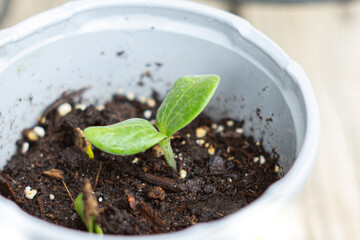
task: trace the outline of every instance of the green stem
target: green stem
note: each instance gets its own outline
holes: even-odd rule
[[[162,148],[162,149],[164,153],[165,157],[165,159],[168,165],[174,169],[174,171],[178,171],[177,170],[176,160],[175,162],[173,151],[170,144],[170,138],[166,138],[164,139],[157,144]]]

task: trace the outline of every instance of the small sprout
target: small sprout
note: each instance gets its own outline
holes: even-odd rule
[[[244,131],[243,128],[236,128],[235,131],[237,134],[243,134]]]
[[[179,173],[181,179],[185,179],[187,175],[187,171],[183,169],[181,169]]]
[[[37,137],[43,138],[45,135],[45,131],[43,127],[37,126],[33,128],[33,131],[39,136]]]
[[[146,104],[150,107],[152,108],[156,106],[156,102],[155,99],[151,98],[149,98],[146,100]]]
[[[64,103],[62,104],[57,108],[58,114],[62,117],[66,116],[66,115],[72,111],[72,108],[70,104],[68,103]]]
[[[150,119],[152,115],[152,114],[151,110],[148,110],[144,111],[144,116],[146,119]]]
[[[37,190],[35,189],[31,189],[31,187],[29,186],[27,186],[24,191],[25,195],[26,198],[32,200],[35,196],[37,194]]]
[[[24,142],[21,147],[20,153],[21,152],[23,154],[25,154],[29,149],[30,144],[28,142]]]
[[[56,197],[52,194],[50,194],[49,197],[50,200],[54,200],[55,198]]]
[[[86,226],[89,232],[92,233],[103,234],[103,232],[101,228],[97,225],[95,221],[99,214],[98,203],[96,198],[93,192],[90,182],[86,180],[83,187],[83,193],[78,196],[75,200],[74,204],[76,211]]]
[[[207,129],[204,127],[200,127],[196,129],[196,136],[197,138],[201,138],[205,137],[207,133]]]
[[[177,167],[173,151],[170,145],[170,139],[173,134],[187,125],[197,117],[204,109],[214,94],[220,79],[218,75],[196,75],[192,76],[185,76],[178,79],[168,93],[157,112],[156,119],[156,123],[158,130],[148,121],[144,119],[134,118],[123,121],[116,124],[107,126],[89,127],[83,131],[88,140],[96,147],[105,152],[118,155],[132,155],[143,151],[157,144],[162,148],[167,164],[176,171]],[[150,107],[155,107],[157,102],[152,98],[148,98],[146,104]]]
[[[234,121],[230,120],[229,119],[226,123],[228,127],[230,127],[234,126]]]
[[[94,155],[93,153],[91,144],[85,136],[83,132],[80,128],[76,128],[74,129],[75,135],[75,145],[79,148],[85,153],[87,154],[90,159],[94,159]]]

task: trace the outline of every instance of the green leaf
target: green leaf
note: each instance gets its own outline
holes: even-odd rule
[[[90,220],[88,222],[86,219],[84,213],[85,207],[83,199],[83,194],[80,194],[75,200],[74,204],[75,206],[76,211],[79,215],[82,221],[83,221],[87,228],[90,233],[93,233],[94,231],[99,234],[103,234],[103,232],[100,226],[98,226],[95,222],[95,216],[92,216]]]
[[[85,129],[84,133],[87,139],[96,147],[105,152],[118,155],[130,155],[138,153],[147,149],[153,146],[166,137],[166,136],[156,130],[152,124],[146,120],[137,118],[132,118],[116,124],[107,126],[91,127]]]
[[[178,79],[173,86],[158,110],[156,118],[157,126],[162,133],[169,137],[177,131],[184,127],[197,117],[204,109],[214,94],[220,80],[220,77],[216,75],[195,75],[193,76],[185,76]]]

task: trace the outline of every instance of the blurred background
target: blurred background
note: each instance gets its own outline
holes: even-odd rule
[[[330,0],[257,0],[196,0],[199,2],[234,13],[246,19],[254,26],[277,43],[287,54],[301,65],[307,74],[312,84],[319,104],[322,124],[322,137],[318,161],[314,171],[304,190],[292,204],[287,208],[274,225],[274,229],[266,235],[263,239],[314,239],[318,240],[347,239],[360,239],[360,156],[360,122],[360,1]],[[51,8],[64,4],[67,0],[0,0],[0,29],[8,28],[31,16]]]

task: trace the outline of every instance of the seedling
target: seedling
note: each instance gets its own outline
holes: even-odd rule
[[[86,138],[96,147],[105,152],[118,155],[132,155],[143,151],[157,144],[162,148],[167,164],[177,171],[176,163],[170,143],[170,138],[173,134],[187,125],[197,117],[204,109],[212,97],[220,81],[220,77],[216,75],[194,75],[192,76],[185,76],[178,79],[173,86],[157,111],[156,119],[156,123],[158,130],[147,120],[138,118],[134,118],[123,121],[113,125],[105,126],[88,127],[84,131]]]
[[[97,225],[95,221],[97,216],[99,215],[98,204],[97,200],[93,192],[93,190],[89,181],[90,180],[85,180],[85,182],[83,188],[83,193],[80,194],[75,200],[74,205],[77,212],[91,234],[92,233],[103,234],[103,232],[101,228]]]

